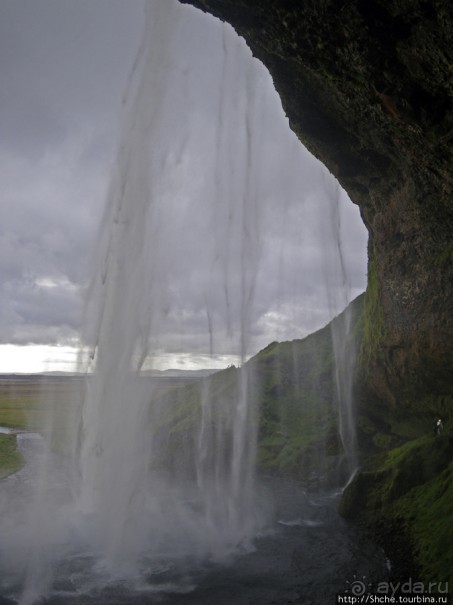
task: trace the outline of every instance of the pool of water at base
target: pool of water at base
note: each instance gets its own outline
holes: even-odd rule
[[[175,560],[164,556],[143,559],[139,582],[113,581],[99,581],[102,576],[102,569],[96,570],[96,564],[88,554],[70,557],[57,565],[52,593],[40,601],[40,605],[139,605],[160,603],[164,605],[327,605],[335,603],[335,595],[346,590],[357,580],[369,587],[388,578],[388,563],[382,550],[370,542],[354,527],[344,521],[336,512],[341,492],[307,493],[298,482],[277,478],[263,478],[263,491],[273,504],[273,513],[268,527],[255,539],[252,547],[221,562],[184,559]],[[17,476],[0,483],[0,491],[8,489],[8,485],[26,483],[33,466],[27,465]],[[0,577],[0,605],[17,604],[17,588],[13,591],[3,589]],[[23,447],[30,447],[34,442],[30,435],[23,442]],[[22,485],[24,498],[27,491]]]

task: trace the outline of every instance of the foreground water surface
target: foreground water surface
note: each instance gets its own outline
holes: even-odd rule
[[[347,590],[357,577],[367,584],[387,579],[387,563],[383,552],[364,538],[356,529],[342,520],[337,513],[340,492],[309,494],[297,483],[283,479],[267,478],[262,481],[261,492],[271,510],[269,523],[248,547],[220,560],[205,560],[185,555],[177,558],[164,551],[144,558],[134,573],[116,579],[105,573],[101,562],[90,553],[71,548],[63,549],[53,563],[53,588],[41,601],[42,605],[137,605],[147,603],[165,603],[177,605],[261,605],[297,603],[308,605],[327,605],[335,602],[335,594]],[[1,543],[0,605],[20,602],[23,589],[14,563],[23,545],[15,543],[28,540],[26,535],[12,538],[11,529],[33,495],[34,485],[38,471],[36,462],[45,447],[42,438],[33,434],[18,435],[19,446],[28,461],[22,470],[0,482]],[[57,462],[54,469],[56,492],[65,493],[65,476]]]

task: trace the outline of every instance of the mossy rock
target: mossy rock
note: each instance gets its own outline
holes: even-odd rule
[[[422,571],[425,579],[446,582],[453,587],[453,461],[449,466],[429,481],[410,490],[391,507],[389,513],[393,518],[398,517],[403,520],[406,530],[410,533],[414,547],[414,558],[417,565]]]
[[[373,443],[377,448],[382,449],[388,450],[392,448],[397,446],[397,437],[393,435],[386,434],[380,433],[376,433],[373,437]]]
[[[439,436],[427,436],[416,439],[375,457],[368,468],[359,473],[345,490],[339,512],[346,518],[357,521],[366,527],[370,534],[388,549],[388,555],[395,560],[395,568],[418,573],[423,581],[453,581],[452,573],[453,567],[453,533],[453,465],[452,461],[453,447],[450,437],[448,433]]]

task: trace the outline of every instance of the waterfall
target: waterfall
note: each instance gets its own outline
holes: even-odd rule
[[[214,556],[251,538],[256,511],[253,501],[253,444],[257,427],[248,409],[246,370],[241,371],[237,400],[230,403],[230,443],[218,443],[205,452],[210,401],[205,397],[202,403],[202,422],[199,434],[200,456],[226,457],[221,448],[227,447],[231,458],[211,476],[211,466],[195,461],[198,471],[197,512],[186,505],[185,485],[149,472],[153,464],[152,434],[160,419],[138,377],[164,342],[167,318],[178,311],[169,292],[178,285],[178,273],[196,240],[203,237],[202,267],[222,282],[221,299],[209,290],[202,293],[214,322],[216,307],[225,306],[226,329],[237,342],[238,359],[242,364],[247,354],[250,321],[259,253],[257,200],[254,188],[258,159],[259,85],[252,73],[250,52],[243,63],[238,59],[246,54],[244,43],[228,34],[220,23],[216,54],[209,59],[219,63],[219,80],[211,99],[192,88],[187,73],[203,68],[199,48],[185,57],[175,53],[174,37],[191,35],[180,16],[186,12],[172,2],[157,2],[146,5],[145,36],[126,101],[126,117],[123,138],[100,237],[100,253],[89,303],[86,342],[92,342],[93,373],[89,380],[81,424],[79,505],[85,516],[92,517],[98,548],[110,566],[133,561],[164,542],[187,554],[205,550]],[[201,116],[196,113],[199,103],[208,104],[208,111],[216,117],[215,129],[204,140],[191,134]],[[200,215],[200,232],[189,234],[177,220],[186,213]],[[212,200],[212,215],[206,215],[205,199]],[[212,340],[221,328],[210,326]],[[178,255],[167,247],[179,245]],[[191,113],[183,112],[187,103]]]
[[[343,248],[345,242],[342,235],[341,198],[343,193],[338,183],[326,180],[325,184],[326,190],[330,192],[330,198],[336,202],[332,204],[329,220],[330,239],[336,244],[333,248],[335,255],[333,262],[326,264],[335,267],[335,279],[338,283],[329,283],[329,271],[326,271],[326,292],[333,319],[331,323],[331,332],[333,355],[333,370],[338,421],[338,430],[344,453],[343,468],[339,469],[339,483],[345,483],[350,479],[357,469],[357,448],[355,404],[353,388],[356,353],[355,339],[352,331],[355,318],[353,309],[350,303],[352,299],[346,261]]]
[[[55,578],[65,577],[67,561],[72,561],[75,592],[121,583],[137,590],[154,590],[161,569],[184,569],[185,561],[224,561],[234,553],[247,552],[267,521],[266,506],[260,496],[255,473],[259,400],[253,366],[245,361],[266,343],[270,330],[274,339],[304,337],[311,327],[325,324],[350,299],[335,300],[325,314],[317,305],[324,270],[316,254],[301,255],[300,247],[313,236],[304,216],[323,216],[322,241],[337,240],[334,251],[342,250],[334,208],[339,202],[336,184],[326,186],[327,170],[304,163],[309,156],[291,132],[294,153],[289,160],[282,159],[272,137],[273,122],[268,74],[229,26],[211,18],[209,28],[195,27],[200,13],[173,0],[146,1],[144,34],[123,101],[124,111],[118,155],[112,174],[88,288],[79,368],[86,373],[84,403],[72,406],[65,435],[63,470],[55,471],[52,452],[45,456],[35,498],[31,503],[26,527],[10,553],[20,564],[21,605],[30,605],[53,590]],[[199,355],[207,360],[216,355],[237,366],[227,370],[228,393],[221,390],[214,376],[187,390],[166,391],[148,376],[166,354],[173,359]],[[352,357],[342,354],[342,337],[334,336],[341,439],[351,461],[355,450],[354,423],[350,383]],[[56,497],[50,488],[57,473],[64,487]],[[309,304],[302,304],[304,286],[311,276]],[[267,311],[259,301],[276,298],[275,310]],[[285,247],[287,230],[301,235]],[[334,263],[334,275],[347,273],[340,253],[341,269]],[[278,172],[283,188],[275,192],[274,177]],[[279,277],[269,281],[262,266]],[[290,293],[279,308],[280,292]],[[327,279],[326,290],[338,288]],[[294,271],[294,257],[303,264]],[[285,333],[280,319],[287,318]]]
[[[346,467],[342,472],[341,482],[345,483],[350,479],[357,469],[357,456],[356,418],[353,385],[356,354],[354,339],[352,332],[352,310],[349,306],[342,314],[333,321],[331,326],[334,357],[334,375],[336,390],[336,397],[338,409],[338,429],[345,455]]]

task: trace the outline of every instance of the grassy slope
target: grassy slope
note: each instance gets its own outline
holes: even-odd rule
[[[258,445],[258,463],[261,470],[267,473],[282,474],[305,480],[325,476],[334,466],[343,452],[338,435],[338,413],[335,401],[334,373],[331,329],[330,325],[303,339],[280,343],[272,343],[245,364],[247,378],[249,402],[254,406],[259,416]],[[162,462],[174,467],[183,466],[189,473],[190,460],[194,460],[195,437],[193,430],[199,420],[203,397],[208,396],[213,406],[213,417],[217,422],[228,423],[228,411],[239,392],[240,370],[232,367],[169,394],[161,399],[160,404],[166,415],[162,421],[163,435],[170,435],[159,443],[159,453]],[[364,300],[360,297],[354,304],[353,311],[357,311]]]
[[[23,465],[23,457],[17,450],[16,438],[15,435],[10,435],[0,434],[0,478],[4,477],[18,470]]]
[[[272,343],[246,364],[248,397],[251,404],[259,413],[258,463],[261,469],[266,472],[285,474],[304,478],[319,466],[320,452],[330,448],[332,454],[337,453],[338,443],[335,437],[329,442],[331,434],[335,435],[335,413],[331,401],[331,361],[327,357],[329,335],[327,331],[321,331],[308,340],[283,343]],[[170,436],[158,446],[162,462],[180,468],[185,466],[185,472],[190,472],[190,464],[195,458],[196,442],[203,398],[208,397],[212,407],[209,423],[220,423],[227,432],[231,427],[232,417],[229,413],[239,395],[241,376],[240,370],[232,367],[203,380],[164,395],[160,402],[161,407],[167,411],[162,424],[164,435]]]
[[[282,343],[273,343],[256,356],[250,363],[257,387],[258,403],[260,410],[258,457],[259,466],[263,471],[290,475],[294,477],[306,479],[312,474],[326,472],[334,457],[341,453],[341,446],[337,437],[337,415],[333,400],[333,360],[331,350],[331,337],[329,328],[325,328],[305,339]]]

